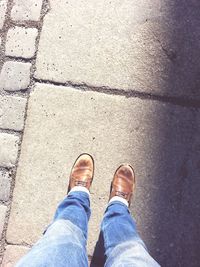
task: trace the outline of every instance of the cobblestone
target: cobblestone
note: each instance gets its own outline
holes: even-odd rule
[[[29,63],[25,63],[12,61],[8,61],[4,63],[0,76],[0,88],[1,88],[8,91],[25,90],[26,90],[30,82],[30,72],[31,64]]]
[[[35,55],[36,49],[36,39],[38,35],[39,28],[41,28],[41,24],[37,22],[40,18],[43,0],[15,0],[11,1],[7,0],[0,0],[0,47],[5,41],[5,50],[0,51],[0,57],[2,61],[2,67],[0,71],[0,129],[0,266],[9,267],[14,266],[19,259],[30,249],[28,247],[9,245],[5,247],[5,235],[2,236],[3,229],[5,228],[5,218],[10,215],[6,211],[10,209],[12,198],[11,189],[12,179],[15,179],[16,168],[15,168],[17,160],[20,141],[20,134],[24,128],[24,126],[27,98],[23,96],[29,94],[29,90],[25,93],[21,91],[28,90],[31,79],[31,73],[32,59]],[[13,134],[13,131],[19,131],[20,133]],[[9,11],[6,10],[9,3]],[[6,24],[4,19],[7,19]],[[10,10],[11,5],[12,9]]]
[[[22,256],[28,252],[29,248],[23,246],[9,245],[6,248],[6,249],[3,260],[2,267],[13,267]]]
[[[23,130],[24,122],[25,109],[26,105],[27,99],[21,97],[7,96],[0,96],[0,128],[5,129],[9,129],[19,131]]]
[[[28,0],[30,1],[24,0],[14,0],[14,4],[13,8],[11,12],[11,16],[13,20],[20,20],[18,21],[29,20],[38,21],[40,17],[40,15],[42,4],[42,0]]]
[[[1,146],[0,153],[0,166],[3,167],[12,167],[15,165],[17,158],[18,153],[18,149],[19,137],[14,135],[5,133],[1,133],[0,136],[0,148]]]
[[[7,36],[6,47],[6,55],[9,56],[27,58],[32,58],[34,55],[36,47],[35,46],[35,41],[38,33],[38,29],[34,28],[14,27],[14,28],[9,29]]]
[[[0,170],[0,200],[3,201],[8,201],[10,192],[10,186],[9,173],[8,171],[4,171]]]
[[[0,205],[0,238],[1,238],[4,225],[5,218],[6,214],[7,207],[3,205]]]
[[[7,0],[1,0],[0,3],[0,29],[2,29],[4,23],[6,12],[7,4]]]

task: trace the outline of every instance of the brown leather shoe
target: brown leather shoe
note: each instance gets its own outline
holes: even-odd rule
[[[116,171],[114,175],[113,180],[111,184],[111,187],[109,201],[112,197],[117,196],[122,197],[128,201],[129,205],[130,206],[132,194],[133,194],[133,190],[135,189],[135,176],[133,168],[130,165],[126,164],[122,164]]]
[[[94,172],[94,161],[92,157],[88,154],[84,153],[85,154],[81,154],[76,160],[72,168],[69,180],[68,192],[75,186],[81,186],[85,187],[89,190],[92,183]]]

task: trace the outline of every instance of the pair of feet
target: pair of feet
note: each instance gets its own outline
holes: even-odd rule
[[[125,201],[126,199],[130,206],[131,198],[132,194],[135,187],[135,177],[133,168],[129,165],[127,164],[123,164],[119,166],[119,167],[116,171],[113,178],[111,185],[110,195],[109,200],[113,197],[115,196],[122,197]],[[75,186],[82,186],[90,190],[94,175],[94,161],[92,157],[88,154],[84,153],[86,154],[81,154],[77,159],[74,164],[71,171],[69,182],[68,192]]]

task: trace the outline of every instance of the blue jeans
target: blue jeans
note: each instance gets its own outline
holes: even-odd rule
[[[88,267],[88,260],[86,248],[88,222],[91,213],[89,195],[85,192],[75,191],[70,193],[60,204],[57,209],[53,222],[47,229],[42,238],[35,244],[27,255],[26,255],[17,263],[16,267]],[[104,244],[103,243],[106,258],[105,265],[107,267],[159,267],[159,265],[149,254],[143,242],[137,232],[135,223],[130,214],[127,206],[119,201],[114,201],[108,205],[101,226],[101,233]]]

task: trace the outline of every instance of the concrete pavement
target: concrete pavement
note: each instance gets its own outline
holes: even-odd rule
[[[200,260],[198,249],[200,245],[199,236],[200,202],[199,198],[200,184],[199,180],[200,168],[200,133],[199,48],[199,17],[200,3],[195,0],[191,2],[183,1],[131,1],[75,1],[53,0],[48,3],[44,2],[41,8],[41,1],[32,1],[33,10],[26,10],[29,22],[17,23],[17,27],[10,31],[7,39],[2,35],[4,49],[8,40],[9,48],[5,54],[0,80],[2,96],[6,93],[16,101],[15,97],[28,97],[28,105],[25,115],[25,127],[22,126],[23,108],[18,107],[19,116],[15,118],[6,105],[13,101],[0,100],[5,106],[3,118],[9,118],[1,124],[3,129],[0,137],[23,134],[22,145],[19,141],[19,157],[8,169],[16,171],[11,188],[10,202],[2,202],[2,222],[5,217],[5,204],[9,206],[3,232],[3,246],[5,250],[2,266],[13,266],[16,261],[41,235],[44,228],[50,223],[57,204],[65,196],[70,169],[77,156],[85,150],[94,156],[96,164],[91,203],[93,212],[89,227],[88,254],[92,256],[99,232],[99,226],[108,198],[110,182],[117,166],[123,162],[130,162],[136,168],[137,188],[130,211],[136,219],[139,231],[153,257],[163,266],[171,267],[184,266],[198,267]],[[38,31],[38,37],[27,36],[27,46],[23,47],[22,41],[15,47],[16,30],[24,34],[23,24]],[[23,1],[17,0],[8,9],[13,21],[20,16],[24,22],[24,14],[19,15]],[[3,161],[8,161],[12,151],[0,152],[0,165],[3,175],[6,171]],[[29,66],[30,74],[20,72],[22,79],[17,79],[13,73],[20,71],[17,65]],[[40,19],[37,9],[41,9]],[[20,124],[20,131],[15,127]],[[5,70],[9,65],[9,73]],[[21,100],[16,103],[26,103]],[[49,9],[45,16],[48,5]]]

